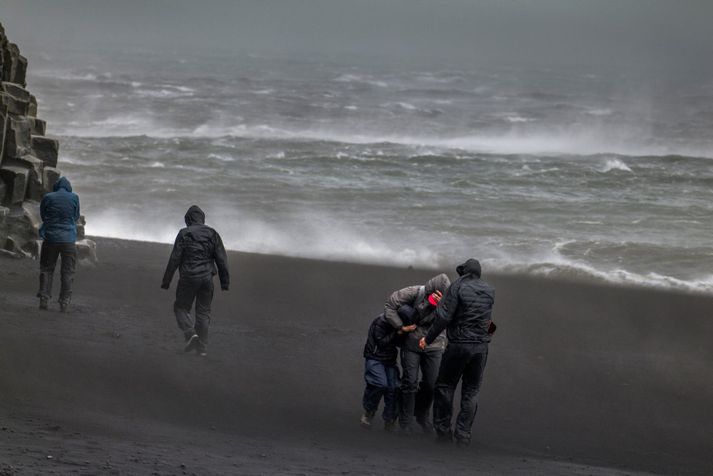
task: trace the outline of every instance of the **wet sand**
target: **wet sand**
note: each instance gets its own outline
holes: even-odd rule
[[[390,290],[423,281],[437,272],[237,253],[230,253],[232,285],[228,293],[216,292],[208,358],[184,354],[171,309],[176,278],[169,292],[159,289],[170,246],[98,238],[100,264],[78,269],[72,313],[61,315],[55,302],[49,311],[38,311],[35,296],[38,262],[0,257],[0,324],[5,342],[0,351],[0,474],[556,474],[713,474],[713,318],[713,298],[660,291],[511,276],[484,276],[496,287],[498,331],[491,348],[471,447],[466,450],[439,445],[424,436],[409,438],[386,434],[378,424],[369,432],[358,427],[363,386],[361,351],[369,322],[379,312]]]

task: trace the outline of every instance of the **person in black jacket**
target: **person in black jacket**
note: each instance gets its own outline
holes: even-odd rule
[[[185,215],[186,228],[181,229],[178,234],[166,268],[161,287],[168,290],[175,271],[179,269],[179,280],[176,290],[176,299],[174,303],[174,311],[178,327],[183,331],[186,343],[184,350],[188,352],[194,350],[205,357],[210,318],[211,304],[213,296],[213,275],[218,274],[222,291],[227,291],[229,287],[229,275],[227,257],[220,235],[213,229],[205,225],[205,214],[198,206],[192,205]],[[195,325],[189,314],[195,300]]]
[[[395,430],[395,424],[398,413],[398,403],[399,371],[397,365],[398,348],[397,348],[399,337],[404,331],[395,329],[383,313],[371,322],[363,354],[365,359],[365,380],[366,384],[362,401],[364,412],[360,421],[361,425],[366,428],[371,428],[372,421],[383,395],[384,401],[384,407],[382,415],[385,423],[385,430],[390,431]],[[398,314],[407,332],[413,331],[417,325],[411,323],[416,315],[415,309],[405,305],[398,308]]]
[[[434,426],[440,441],[452,441],[454,436],[459,445],[469,445],[471,438],[471,431],[477,408],[477,398],[481,386],[488,353],[488,347],[494,328],[492,321],[492,311],[494,303],[494,289],[481,279],[481,264],[475,259],[469,259],[463,264],[457,267],[458,279],[453,282],[436,308],[436,319],[429,332],[419,343],[422,349],[432,342],[446,328],[448,343],[442,359],[436,384],[434,407]],[[462,377],[461,408],[456,421],[455,433],[452,432],[451,423],[454,393]]]

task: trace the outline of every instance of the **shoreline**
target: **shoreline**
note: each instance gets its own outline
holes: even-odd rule
[[[185,355],[172,313],[176,276],[169,292],[158,289],[171,245],[98,238],[99,264],[78,269],[71,314],[38,311],[36,306],[37,262],[0,257],[0,301],[6,345],[0,347],[0,414],[11,432],[0,432],[0,460],[26,471],[40,473],[58,469],[59,460],[90,461],[85,474],[109,473],[99,462],[129,473],[145,473],[150,467],[180,473],[182,463],[198,474],[336,472],[387,474],[406,470],[418,474],[571,474],[706,474],[711,471],[713,422],[708,410],[713,397],[712,298],[666,291],[483,274],[496,290],[495,320],[499,326],[491,347],[472,444],[466,451],[445,450],[425,439],[395,438],[377,428],[370,433],[358,428],[363,377],[361,350],[368,326],[392,290],[430,278],[434,271],[230,252],[232,290],[215,296],[208,358]]]
[[[661,292],[694,297],[713,297],[713,289],[707,291],[694,288],[678,287],[660,284],[649,284],[633,282],[619,282],[585,272],[578,272],[567,276],[568,271],[558,270],[551,273],[528,273],[520,271],[499,271],[489,272],[485,266],[484,271],[491,277],[509,280],[544,280],[554,283],[570,283],[583,286],[587,286],[629,289],[635,291],[644,291]],[[404,270],[432,273],[446,272],[452,274],[457,264],[472,256],[465,256],[449,264],[451,269],[444,269],[438,266],[430,267],[409,264],[379,263],[367,261],[353,261],[337,258],[333,259],[321,257],[297,256],[275,253],[238,250],[226,248],[226,252],[241,255],[290,259],[309,261],[320,263],[326,263]],[[88,239],[130,242],[141,244],[156,245],[172,247],[172,243],[91,235],[87,235]]]

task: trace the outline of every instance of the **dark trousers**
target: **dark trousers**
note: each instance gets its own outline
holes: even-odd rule
[[[382,416],[385,421],[393,421],[397,418],[398,412],[398,400],[399,372],[396,365],[391,365],[372,359],[365,359],[365,379],[366,385],[362,401],[364,410],[370,413],[375,413],[378,408],[381,398],[384,397],[384,407]]]
[[[38,297],[47,298],[51,298],[52,288],[52,283],[57,260],[61,258],[61,285],[59,299],[60,302],[69,303],[72,293],[72,285],[74,278],[76,263],[77,252],[75,243],[52,243],[47,241],[43,241],[41,249],[40,260],[40,271]]]
[[[207,344],[208,331],[210,322],[211,304],[214,291],[212,277],[200,279],[188,279],[180,278],[176,290],[176,299],[174,303],[174,312],[178,326],[183,332],[186,339],[190,338],[194,333],[198,335],[203,346]],[[193,305],[195,300],[195,322],[191,317],[190,312]]]
[[[401,353],[401,364],[403,371],[401,386],[401,399],[400,426],[404,428],[409,427],[414,414],[420,423],[428,420],[429,415],[434,396],[434,389],[443,352],[441,349],[416,352],[404,348]],[[419,368],[421,372],[421,380],[419,384]]]
[[[443,436],[451,434],[451,424],[454,393],[459,382],[462,377],[461,406],[456,422],[454,435],[459,441],[469,442],[471,437],[471,430],[477,409],[477,398],[481,386],[488,353],[487,346],[480,344],[469,344],[449,343],[443,355],[435,390],[434,413],[434,426],[438,435]]]

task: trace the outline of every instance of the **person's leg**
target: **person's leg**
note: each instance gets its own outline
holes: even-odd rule
[[[47,303],[51,297],[53,276],[56,264],[59,254],[59,249],[57,245],[46,241],[43,241],[41,249],[40,260],[40,266],[39,287],[37,295],[40,299],[40,306],[44,309],[46,309]]]
[[[371,422],[378,408],[379,403],[388,385],[387,375],[384,370],[384,366],[380,362],[370,359],[365,359],[365,372],[364,376],[366,384],[362,401],[364,413],[361,419],[362,426],[367,427],[371,427]]]
[[[77,254],[76,245],[73,243],[63,243],[60,250],[61,258],[61,287],[59,299],[62,311],[66,311],[71,299],[72,293],[72,286],[74,279],[74,275],[75,271]]]
[[[174,303],[174,311],[178,327],[184,334],[186,341],[196,334],[193,321],[190,315],[190,311],[196,296],[198,286],[194,282],[179,278],[176,290],[176,299]]]
[[[452,434],[451,426],[454,392],[462,375],[465,364],[462,357],[462,349],[460,345],[449,343],[442,357],[438,376],[435,387],[435,392],[433,408],[433,419],[434,427],[439,438],[445,441],[449,440]]]
[[[416,397],[415,416],[417,421],[425,431],[431,430],[430,413],[433,401],[435,385],[437,378],[443,354],[443,350],[431,350],[427,351],[421,355],[420,365],[421,371],[421,379]]]
[[[417,389],[418,376],[420,357],[420,353],[414,352],[407,349],[402,349],[401,356],[401,363],[403,374],[400,387],[401,397],[401,405],[399,422],[402,429],[406,431],[411,430],[411,421],[413,417],[415,409],[415,400]]]
[[[384,393],[384,408],[382,416],[385,422],[385,428],[389,430],[393,429],[394,424],[398,416],[398,389],[400,384],[399,371],[397,365],[384,365],[384,368],[387,380],[387,386]]]
[[[487,350],[473,353],[464,369],[461,393],[461,408],[456,421],[455,436],[458,443],[466,445],[470,443],[472,426],[478,407],[477,398],[482,384],[484,372],[488,354]]]
[[[200,343],[197,349],[200,353],[205,353],[208,340],[208,332],[210,324],[211,314],[211,307],[214,291],[213,280],[210,278],[201,283],[197,293],[195,311],[195,330],[199,337]]]

